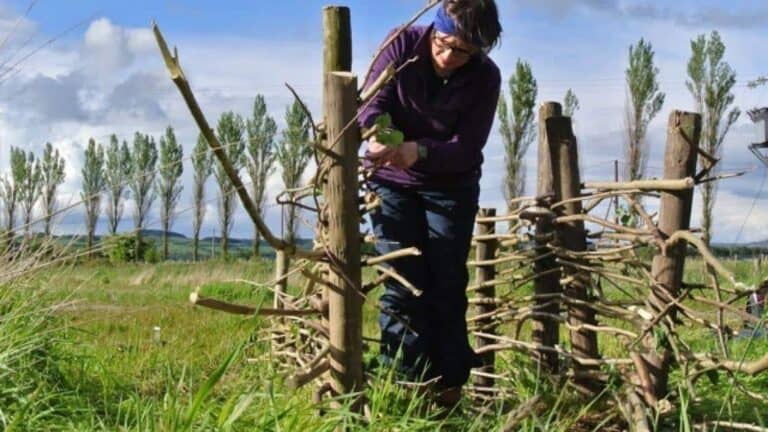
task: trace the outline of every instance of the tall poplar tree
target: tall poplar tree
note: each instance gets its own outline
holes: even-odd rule
[[[105,172],[106,186],[108,194],[107,212],[110,235],[115,235],[123,215],[125,201],[128,197],[129,182],[128,180],[131,175],[132,170],[130,149],[126,140],[120,146],[117,136],[113,134],[110,138],[110,143],[106,151],[106,159]]]
[[[637,45],[630,45],[629,50],[629,65],[625,72],[629,100],[626,107],[626,118],[625,122],[627,137],[625,151],[625,158],[627,169],[626,176],[628,180],[633,181],[644,177],[649,153],[649,146],[646,140],[646,136],[649,124],[662,109],[665,99],[665,94],[660,91],[658,79],[659,71],[654,62],[654,52],[651,44],[641,38]]]
[[[704,34],[691,41],[691,55],[687,69],[689,78],[685,83],[694,100],[696,108],[702,115],[702,130],[701,149],[720,160],[722,153],[722,145],[729,130],[742,114],[737,106],[729,109],[733,104],[735,97],[733,90],[736,83],[736,73],[724,59],[726,48],[718,32],[713,30],[708,40]],[[706,182],[701,185],[702,205],[702,239],[708,246],[712,238],[714,216],[713,212],[717,191],[717,182]],[[711,176],[716,169],[714,161],[700,155],[699,162],[701,168],[709,170]]]
[[[142,232],[148,214],[155,197],[152,187],[156,174],[155,170],[158,156],[156,144],[153,137],[136,132],[134,137],[133,148],[131,152],[131,172],[129,184],[135,204],[133,219],[136,238],[135,247],[135,256],[137,260],[141,258]]]
[[[286,127],[283,131],[276,153],[278,162],[281,168],[281,174],[286,189],[294,189],[299,187],[305,170],[310,160],[312,153],[312,148],[309,144],[309,138],[310,124],[309,119],[298,101],[294,101],[292,105],[286,108],[285,117]],[[297,206],[288,205],[288,212],[285,218],[285,238],[289,241],[293,241],[296,235],[297,223]]]
[[[222,242],[221,247],[222,258],[228,258],[229,237],[234,221],[234,213],[236,209],[238,199],[235,188],[220,163],[216,163],[215,175],[219,188],[219,218]],[[242,118],[232,112],[227,112],[222,114],[217,125],[217,136],[235,169],[239,171],[243,164],[243,155],[245,147],[244,136],[244,123]]]
[[[174,219],[174,212],[179,200],[183,187],[181,183],[181,176],[183,172],[183,150],[181,145],[177,141],[173,128],[168,126],[163,137],[160,138],[159,167],[159,176],[156,183],[156,191],[160,199],[161,207],[161,222],[163,229],[163,260],[168,260],[168,234],[172,226]]]
[[[41,165],[31,150],[27,154],[26,161],[24,165],[24,180],[20,192],[20,198],[25,238],[28,237],[31,229],[34,207],[37,202],[40,198],[42,183]]]
[[[205,192],[205,184],[212,172],[213,155],[206,140],[202,134],[199,134],[191,159],[193,168],[193,203],[194,207],[193,222],[193,260],[197,261],[199,257],[199,241],[200,233],[205,214],[206,207],[204,202]]]
[[[278,128],[273,118],[268,115],[265,101],[263,95],[257,95],[254,102],[252,118],[247,120],[247,129],[248,141],[246,147],[245,165],[252,183],[252,198],[259,214],[263,219],[266,197],[266,187],[268,179],[274,171],[276,158],[275,137]],[[256,258],[259,253],[260,233],[254,222],[254,233],[253,254]]]
[[[10,172],[2,177],[0,184],[2,188],[2,194],[5,216],[6,246],[9,246],[14,237],[14,232],[17,212],[19,208],[21,197],[21,190],[23,186],[25,178],[25,172],[26,155],[23,150],[12,146],[10,149]]]
[[[505,165],[506,171],[503,186],[504,195],[508,203],[508,209],[514,210],[511,200],[522,195],[525,188],[526,177],[524,157],[536,136],[535,121],[535,110],[538,88],[530,66],[527,62],[518,59],[514,73],[509,80],[509,105],[506,101],[503,93],[500,97],[497,109],[497,114],[500,124],[499,129],[505,151]]]
[[[81,198],[85,205],[85,214],[87,234],[87,248],[90,254],[93,250],[95,230],[101,209],[101,194],[105,188],[104,165],[104,150],[102,144],[97,144],[95,140],[91,137],[85,150],[84,164],[81,172],[82,178],[82,187]]]
[[[578,98],[573,90],[569,88],[566,93],[564,98],[563,111],[564,116],[573,118],[575,114],[580,108],[580,103]]]
[[[53,216],[57,209],[57,196],[58,188],[64,183],[65,177],[65,160],[60,154],[58,149],[54,149],[51,143],[47,142],[45,147],[41,163],[42,185],[42,202],[45,213],[44,222],[44,231],[46,236],[50,236],[52,231]]]

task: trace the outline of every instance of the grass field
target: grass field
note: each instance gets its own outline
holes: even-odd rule
[[[111,264],[101,261],[48,270],[9,284],[0,293],[0,430],[253,430],[296,431],[332,430],[341,422],[353,422],[354,416],[342,409],[321,415],[311,401],[311,388],[294,393],[286,389],[259,331],[265,329],[265,322],[192,307],[187,300],[189,293],[199,287],[203,294],[240,303],[257,304],[268,300],[263,291],[233,279],[268,281],[273,273],[270,260],[254,261],[142,264]],[[367,391],[375,421],[361,430],[499,430],[508,419],[507,406],[492,406],[481,412],[469,406],[442,419],[423,397],[393,384],[387,376],[379,376]],[[520,431],[581,430],[587,423],[596,431],[615,419],[600,416],[566,390],[558,391],[541,384],[528,359],[509,354],[500,359],[508,378],[500,385],[513,395],[509,402],[513,407],[539,395],[538,408],[525,415],[519,424]],[[734,391],[723,376],[718,383],[702,379],[697,402],[681,391],[677,412],[665,419],[660,429],[686,430],[687,421],[722,419],[768,425],[766,408]],[[766,341],[735,342],[733,349],[751,359],[768,350]],[[751,262],[728,263],[745,283],[761,276],[751,273]],[[751,391],[768,395],[768,376],[751,378],[746,382]],[[372,302],[367,302],[365,332],[375,337],[375,313]],[[691,338],[705,347],[715,346],[712,335],[692,334]],[[690,263],[689,276],[693,279],[700,270],[701,262]],[[610,350],[611,340],[600,340]],[[375,347],[366,356],[374,356]]]

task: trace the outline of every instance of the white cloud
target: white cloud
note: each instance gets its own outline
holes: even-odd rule
[[[124,71],[133,64],[138,56],[149,53],[154,47],[154,40],[151,31],[146,28],[124,28],[114,24],[108,18],[100,18],[92,21],[85,33],[83,43],[83,56],[86,61],[92,77],[99,79],[110,79],[114,76],[124,76]]]
[[[666,21],[680,26],[691,27],[714,27],[755,28],[764,27],[768,22],[768,8],[761,2],[750,0],[729,4],[726,9],[721,4],[707,4],[712,2],[698,0],[680,1],[673,3],[664,3],[656,1],[640,0],[524,0],[518,3],[518,7],[534,8],[552,15],[561,19],[580,10],[590,11],[627,20],[632,19],[648,21]]]

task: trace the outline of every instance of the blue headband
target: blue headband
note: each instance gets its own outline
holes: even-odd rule
[[[456,23],[447,13],[444,6],[442,5],[438,8],[437,13],[434,19],[434,28],[438,31],[445,34],[451,35],[455,35],[458,33],[458,29]]]

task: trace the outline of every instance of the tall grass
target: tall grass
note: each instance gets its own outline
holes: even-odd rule
[[[532,360],[521,354],[500,353],[497,368],[506,375],[497,386],[509,396],[504,402],[476,406],[467,401],[451,413],[436,409],[426,394],[398,385],[393,370],[377,369],[364,393],[370,410],[363,416],[351,412],[349,399],[325,400],[319,406],[312,402],[310,387],[293,393],[283,383],[282,367],[269,357],[269,342],[258,338],[268,324],[258,319],[233,317],[216,312],[192,308],[186,301],[188,294],[199,286],[203,293],[254,305],[266,300],[263,291],[230,279],[269,280],[273,272],[269,261],[252,261],[113,265],[98,261],[67,268],[45,269],[26,277],[13,279],[0,288],[0,430],[251,431],[330,431],[343,424],[351,430],[478,431],[492,430],[551,431],[582,431],[619,430],[623,423],[609,406],[619,388],[610,384],[600,398],[586,402],[562,382],[553,382],[531,367]],[[758,405],[735,392],[725,375],[716,383],[702,377],[693,396],[680,387],[675,400],[676,412],[658,420],[659,429],[690,430],[695,422],[732,420],[760,424],[766,420]],[[766,349],[767,343],[744,341],[732,345],[734,353],[749,359]],[[768,377],[760,376],[744,380],[749,389],[766,394]],[[375,336],[375,309],[368,303],[365,330],[368,336]],[[713,338],[699,342],[704,346],[715,343]],[[369,358],[375,354],[376,346],[370,346]],[[152,331],[159,326],[159,339]]]
[[[61,372],[59,366],[63,360],[55,350],[60,338],[53,316],[53,309],[50,305],[51,293],[29,279],[21,277],[7,277],[0,287],[0,430],[35,430],[40,425],[59,421],[67,414],[61,409],[71,394],[61,387]],[[20,267],[29,265],[26,257],[6,255],[2,261],[4,274],[20,273]]]

